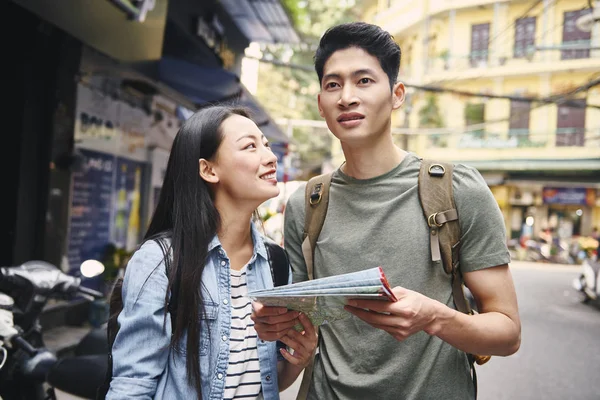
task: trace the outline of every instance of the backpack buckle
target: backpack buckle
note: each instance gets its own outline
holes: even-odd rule
[[[430,228],[438,227],[438,228],[443,226],[443,224],[438,223],[436,220],[438,213],[434,213],[429,216],[427,221]]]
[[[312,205],[316,205],[317,204],[321,201],[322,193],[322,188],[323,184],[322,183],[318,183],[314,187],[309,199],[309,203]]]
[[[445,173],[445,167],[439,164],[433,164],[429,167],[428,172],[430,176],[438,177],[442,177]]]

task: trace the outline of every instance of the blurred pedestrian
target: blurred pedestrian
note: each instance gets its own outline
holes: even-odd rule
[[[276,178],[276,159],[265,137],[244,110],[224,107],[208,107],[191,116],[180,129],[173,143],[158,204],[142,245],[134,254],[126,269],[122,291],[124,307],[118,317],[119,329],[112,349],[113,375],[107,399],[152,398],[156,399],[233,398],[258,399],[279,399],[279,392],[294,382],[316,346],[316,332],[305,315],[293,314],[306,328],[304,335],[291,329],[277,339],[294,351],[277,350],[276,343],[259,341],[250,317],[252,306],[246,292],[273,286],[264,240],[250,219],[258,206],[279,193]],[[172,330],[169,297],[173,291],[177,294],[175,308],[177,317]],[[169,266],[169,276],[164,265]]]
[[[405,86],[397,80],[401,52],[391,35],[374,25],[357,22],[336,26],[328,30],[321,39],[315,55],[315,67],[321,86],[318,102],[319,111],[333,135],[340,141],[346,162],[333,173],[327,215],[314,252],[314,278],[322,278],[381,265],[390,281],[399,285],[392,289],[398,302],[353,300],[347,309],[357,317],[322,325],[319,330],[319,348],[308,394],[309,399],[464,399],[476,397],[467,353],[505,356],[515,353],[520,345],[520,322],[514,286],[508,265],[509,259],[503,217],[491,192],[476,169],[459,164],[455,166],[453,188],[461,229],[460,267],[466,284],[476,299],[480,314],[469,315],[458,312],[453,303],[450,279],[430,254],[429,231],[419,201],[417,188],[420,157],[395,146],[391,131],[391,113],[402,106],[405,96]],[[305,211],[305,188],[301,187],[289,198],[285,216],[285,245],[290,257],[295,283],[308,279],[302,248]],[[257,307],[253,316],[259,337],[270,341],[282,337],[294,323],[293,313],[269,307]]]

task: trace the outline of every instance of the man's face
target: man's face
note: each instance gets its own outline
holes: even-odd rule
[[[352,47],[334,52],[324,65],[322,82],[318,102],[320,115],[324,117],[329,128],[340,141],[347,143],[358,144],[371,141],[390,133],[391,125],[391,111],[400,107],[404,98],[404,86],[400,83],[395,84],[393,90],[390,90],[389,79],[383,70],[377,58],[356,47]]]

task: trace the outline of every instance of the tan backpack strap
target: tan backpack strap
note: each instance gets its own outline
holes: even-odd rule
[[[314,250],[323,225],[327,211],[329,198],[329,189],[333,173],[328,173],[311,178],[306,186],[305,193],[305,222],[303,234],[302,251],[307,269],[308,279],[310,280],[314,279]],[[306,400],[313,374],[316,349],[308,365],[304,370],[303,376],[296,400]]]
[[[329,198],[329,189],[331,181],[332,173],[328,173],[311,178],[306,186],[305,193],[305,222],[303,236],[302,250],[307,270],[309,280],[314,279],[314,268],[313,264],[314,250],[326,216]]]
[[[430,230],[430,244],[432,261],[442,261],[445,272],[452,275],[452,285],[455,304],[459,311],[466,313],[471,313],[471,308],[464,294],[462,276],[459,269],[460,230],[457,211],[454,200],[452,183],[453,165],[424,159],[421,163],[418,182],[419,196],[426,221]]]
[[[423,159],[421,165],[418,181],[419,197],[426,221],[430,230],[430,242],[432,261],[442,261],[445,272],[452,275],[452,288],[455,305],[459,311],[468,314],[474,313],[469,302],[466,298],[464,290],[464,283],[459,263],[460,239],[460,228],[456,206],[454,201],[452,176],[454,168],[452,164]],[[491,357],[487,356],[472,355],[475,362],[480,365],[488,361]]]

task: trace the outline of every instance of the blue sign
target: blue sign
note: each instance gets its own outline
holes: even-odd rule
[[[595,192],[593,189],[581,188],[561,188],[545,187],[543,190],[543,200],[544,204],[553,204],[576,205],[593,205],[595,202]]]

